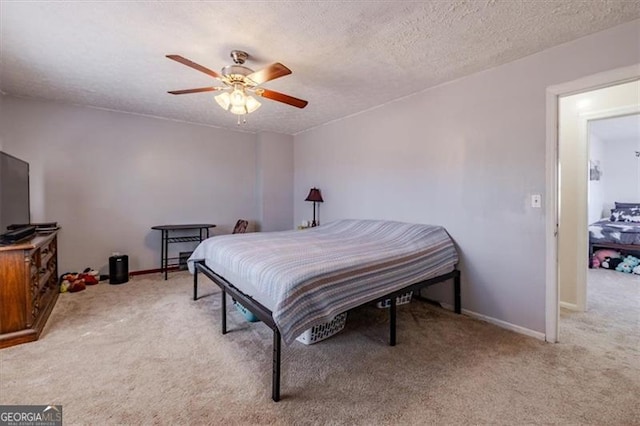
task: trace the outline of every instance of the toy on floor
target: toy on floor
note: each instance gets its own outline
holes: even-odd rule
[[[84,279],[80,278],[79,274],[67,273],[62,275],[61,279],[60,290],[61,293],[69,292],[72,293],[80,291],[85,290],[86,286]]]
[[[623,261],[614,269],[619,272],[630,273],[632,272],[632,266],[626,262]]]
[[[632,273],[636,267],[640,266],[640,260],[634,256],[629,255],[623,258],[621,263],[616,266],[615,270],[621,272],[628,273]]]
[[[607,269],[612,269],[616,268],[610,268],[606,266],[603,266],[603,264],[607,258],[612,259],[621,257],[621,253],[615,250],[609,249],[601,249],[594,252],[591,259],[591,268],[599,268],[601,267]]]
[[[640,265],[634,268],[632,272],[635,274],[640,275]]]
[[[605,257],[603,261],[601,263],[601,267],[605,269],[613,269],[615,270],[619,264],[620,264],[624,261],[618,257],[614,258],[610,257]]]
[[[593,257],[598,259],[601,264],[607,257],[610,258],[619,258],[621,257],[621,253],[615,250],[609,249],[598,249],[593,255]]]
[[[627,255],[623,260],[634,268],[639,265],[640,265],[640,259],[639,259],[636,257],[631,255]]]
[[[60,291],[62,293],[70,292],[71,293],[85,290],[87,285],[94,285],[99,283],[99,272],[87,267],[82,273],[66,273],[61,276]]]

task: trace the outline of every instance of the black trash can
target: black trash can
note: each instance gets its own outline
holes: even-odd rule
[[[109,284],[120,284],[128,282],[128,255],[117,255],[109,257]]]

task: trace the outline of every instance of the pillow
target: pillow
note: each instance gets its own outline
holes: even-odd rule
[[[635,222],[640,223],[640,207],[636,208],[617,208],[611,210],[611,215],[609,220],[613,222]]]
[[[615,209],[625,209],[636,208],[640,208],[640,203],[625,203],[615,202]]]

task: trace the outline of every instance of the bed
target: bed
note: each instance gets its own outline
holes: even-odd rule
[[[615,202],[615,208],[611,210],[611,215],[594,223],[589,226],[589,259],[591,260],[596,249],[599,248],[610,248],[628,252],[640,252],[640,204],[632,203],[623,203]]]
[[[280,363],[281,339],[288,345],[299,335],[312,326],[330,321],[336,315],[367,303],[390,299],[390,345],[396,344],[396,297],[443,281],[452,280],[454,285],[454,310],[460,314],[460,272],[456,269],[458,255],[453,242],[444,228],[439,226],[370,220],[340,220],[322,226],[300,231],[271,232],[218,236],[207,239],[197,247],[188,261],[189,270],[194,274],[194,300],[197,300],[198,273],[202,273],[222,289],[222,334],[226,333],[226,297],[227,293],[273,330],[272,399],[276,401],[280,400]]]

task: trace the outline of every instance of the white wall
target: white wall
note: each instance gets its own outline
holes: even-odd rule
[[[4,100],[4,96],[2,92],[0,92],[0,150],[4,149],[3,148],[4,130],[4,128],[1,117],[3,117]]]
[[[605,198],[605,182],[607,178],[607,175],[601,175],[599,180],[589,180],[588,185],[588,223],[590,224],[599,220],[603,217]],[[598,162],[602,170],[603,165],[605,147],[603,141],[598,138],[595,134],[589,134],[589,162]]]
[[[150,230],[152,225],[182,223],[214,223],[220,226],[213,233],[229,233],[238,218],[257,221],[256,158],[256,135],[185,123],[21,98],[5,96],[0,124],[4,137],[3,150],[29,162],[31,167],[31,205],[33,221],[58,221],[62,228],[59,238],[59,271],[80,270],[86,267],[103,268],[112,252],[118,251],[129,255],[130,271],[159,268],[160,232]],[[193,245],[181,246],[177,244],[171,247],[172,252],[189,250]]]
[[[295,139],[295,224],[308,217],[309,205],[302,200],[309,187],[316,185],[324,192],[323,223],[338,218],[379,218],[444,225],[459,246],[463,279],[462,298],[463,308],[542,333],[545,329],[545,210],[530,208],[530,194],[545,193],[545,89],[550,86],[607,70],[640,63],[640,21],[635,21],[451,83],[437,87],[363,113],[298,134]],[[451,304],[452,297],[448,286],[445,295],[437,294]]]
[[[292,229],[293,223],[293,136],[271,133],[260,133],[257,138],[257,174],[259,227],[261,231],[279,231]]]
[[[607,140],[605,143],[603,169],[606,173],[605,188],[606,197],[605,202],[609,208],[613,208],[615,202],[640,202],[640,158],[635,156],[635,152],[640,150],[640,140],[634,139],[624,139],[620,140]]]

